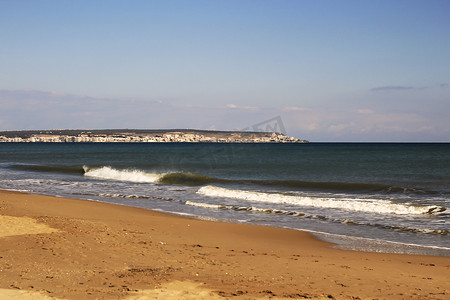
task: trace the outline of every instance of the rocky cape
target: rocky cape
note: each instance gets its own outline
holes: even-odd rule
[[[231,131],[196,130],[192,129],[160,129],[156,130],[146,129],[113,129],[91,130],[56,130],[35,130],[13,131],[6,131],[0,132],[0,142],[47,142],[58,143],[73,142],[96,143],[103,142],[107,143],[111,142],[134,143],[150,143],[154,142],[158,143],[306,143],[307,141],[288,136],[282,133],[274,132]]]

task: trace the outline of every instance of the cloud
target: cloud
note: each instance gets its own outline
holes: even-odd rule
[[[374,111],[369,109],[359,109],[358,108],[357,113],[362,114],[370,114],[374,113]]]
[[[169,110],[168,105],[161,104],[156,101],[129,101],[121,99],[108,99],[54,92],[39,91],[27,89],[28,90],[0,90],[0,109],[1,130],[26,129],[81,128],[100,128],[130,126],[149,124],[149,120],[158,116],[156,110]]]
[[[409,86],[383,86],[379,87],[372,88],[369,90],[375,92],[382,91],[401,91],[410,90],[421,89],[425,89],[423,88],[417,88]]]
[[[424,87],[404,86],[394,86],[396,85],[388,86],[382,86],[369,89],[369,91],[374,92],[393,91],[400,91],[417,90],[436,89],[436,87],[441,88],[445,88],[449,87],[449,84],[444,82],[432,87]]]
[[[229,103],[201,105],[192,105],[180,99],[167,99],[156,101],[143,99],[131,101],[127,99],[107,99],[78,95],[30,90],[0,90],[0,130],[37,129],[52,129],[56,128],[79,129],[123,128],[185,128],[229,130],[250,127],[279,115],[288,134],[303,139],[314,141],[450,141],[450,127],[445,105],[438,106],[428,105],[434,109],[426,112],[406,106],[393,109],[391,105],[376,107],[341,107],[337,109],[331,107],[321,106],[306,108],[299,106],[248,106]]]
[[[351,122],[347,124],[342,123],[340,124],[334,124],[329,126],[328,129],[329,132],[334,133],[342,134],[346,132],[351,128],[355,126],[355,123],[353,122]]]
[[[0,90],[0,130],[52,129],[56,128],[79,129],[124,128],[192,128],[203,129],[212,127],[221,130],[231,130],[235,128],[242,128],[261,121],[273,116],[279,112],[264,111],[257,107],[232,104],[224,105],[192,105],[181,100],[166,99],[162,100],[144,99],[118,99],[98,98],[81,95],[73,95],[62,93],[31,90]]]
[[[450,138],[449,121],[444,117],[434,115],[430,115],[419,112],[409,112],[405,110],[392,111],[374,110],[365,108],[359,109],[343,109],[335,110],[328,108],[315,108],[306,114],[301,112],[293,112],[282,116],[288,132],[294,136],[312,141],[422,141],[448,141]]]
[[[233,104],[228,104],[227,103],[226,108],[232,109],[243,110],[250,110],[254,111],[258,110],[258,107],[252,106],[240,106]]]
[[[284,106],[283,111],[308,111],[311,109],[307,108],[300,107],[294,106],[288,106],[290,107],[285,107]]]

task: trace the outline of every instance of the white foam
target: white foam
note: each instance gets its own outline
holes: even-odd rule
[[[199,202],[186,201],[185,204],[187,205],[204,208],[211,209],[222,209],[240,211],[250,211],[263,213],[276,214],[281,214],[297,216],[306,216],[313,217],[311,216],[301,212],[290,211],[273,209],[268,208],[248,207],[243,206],[243,207],[229,205],[211,204],[207,203]]]
[[[212,209],[217,209],[226,208],[225,206],[216,204],[201,203],[199,202],[186,201],[186,203],[184,204],[197,207],[200,207]]]
[[[100,179],[114,180],[131,182],[144,183],[153,183],[157,182],[164,174],[153,173],[149,173],[139,170],[119,170],[112,168],[108,166],[103,166],[105,167],[90,169],[84,166],[85,172],[84,176]]]
[[[204,186],[197,191],[198,194],[211,197],[221,197],[239,199],[257,202],[285,204],[304,206],[326,208],[332,208],[374,213],[387,214],[412,215],[417,215],[430,213],[434,211],[439,211],[446,208],[434,206],[414,206],[406,204],[396,203],[387,200],[371,199],[334,198],[327,198],[287,195],[276,193],[271,193],[234,189],[230,189],[213,186]]]

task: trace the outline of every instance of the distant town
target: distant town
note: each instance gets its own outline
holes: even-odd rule
[[[0,142],[18,143],[22,142],[27,143],[306,143],[307,141],[288,136],[282,133],[270,132],[227,131],[195,130],[184,129],[170,130],[155,130],[109,129],[107,130],[76,130],[12,131],[6,131],[0,132]]]

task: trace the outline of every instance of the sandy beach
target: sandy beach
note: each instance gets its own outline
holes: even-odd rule
[[[142,209],[82,200],[33,195],[0,190],[0,298],[5,299],[249,299],[281,299],[285,298],[338,299],[448,299],[450,295],[450,257],[370,253],[339,250],[305,232],[259,226],[215,222],[185,218]]]

